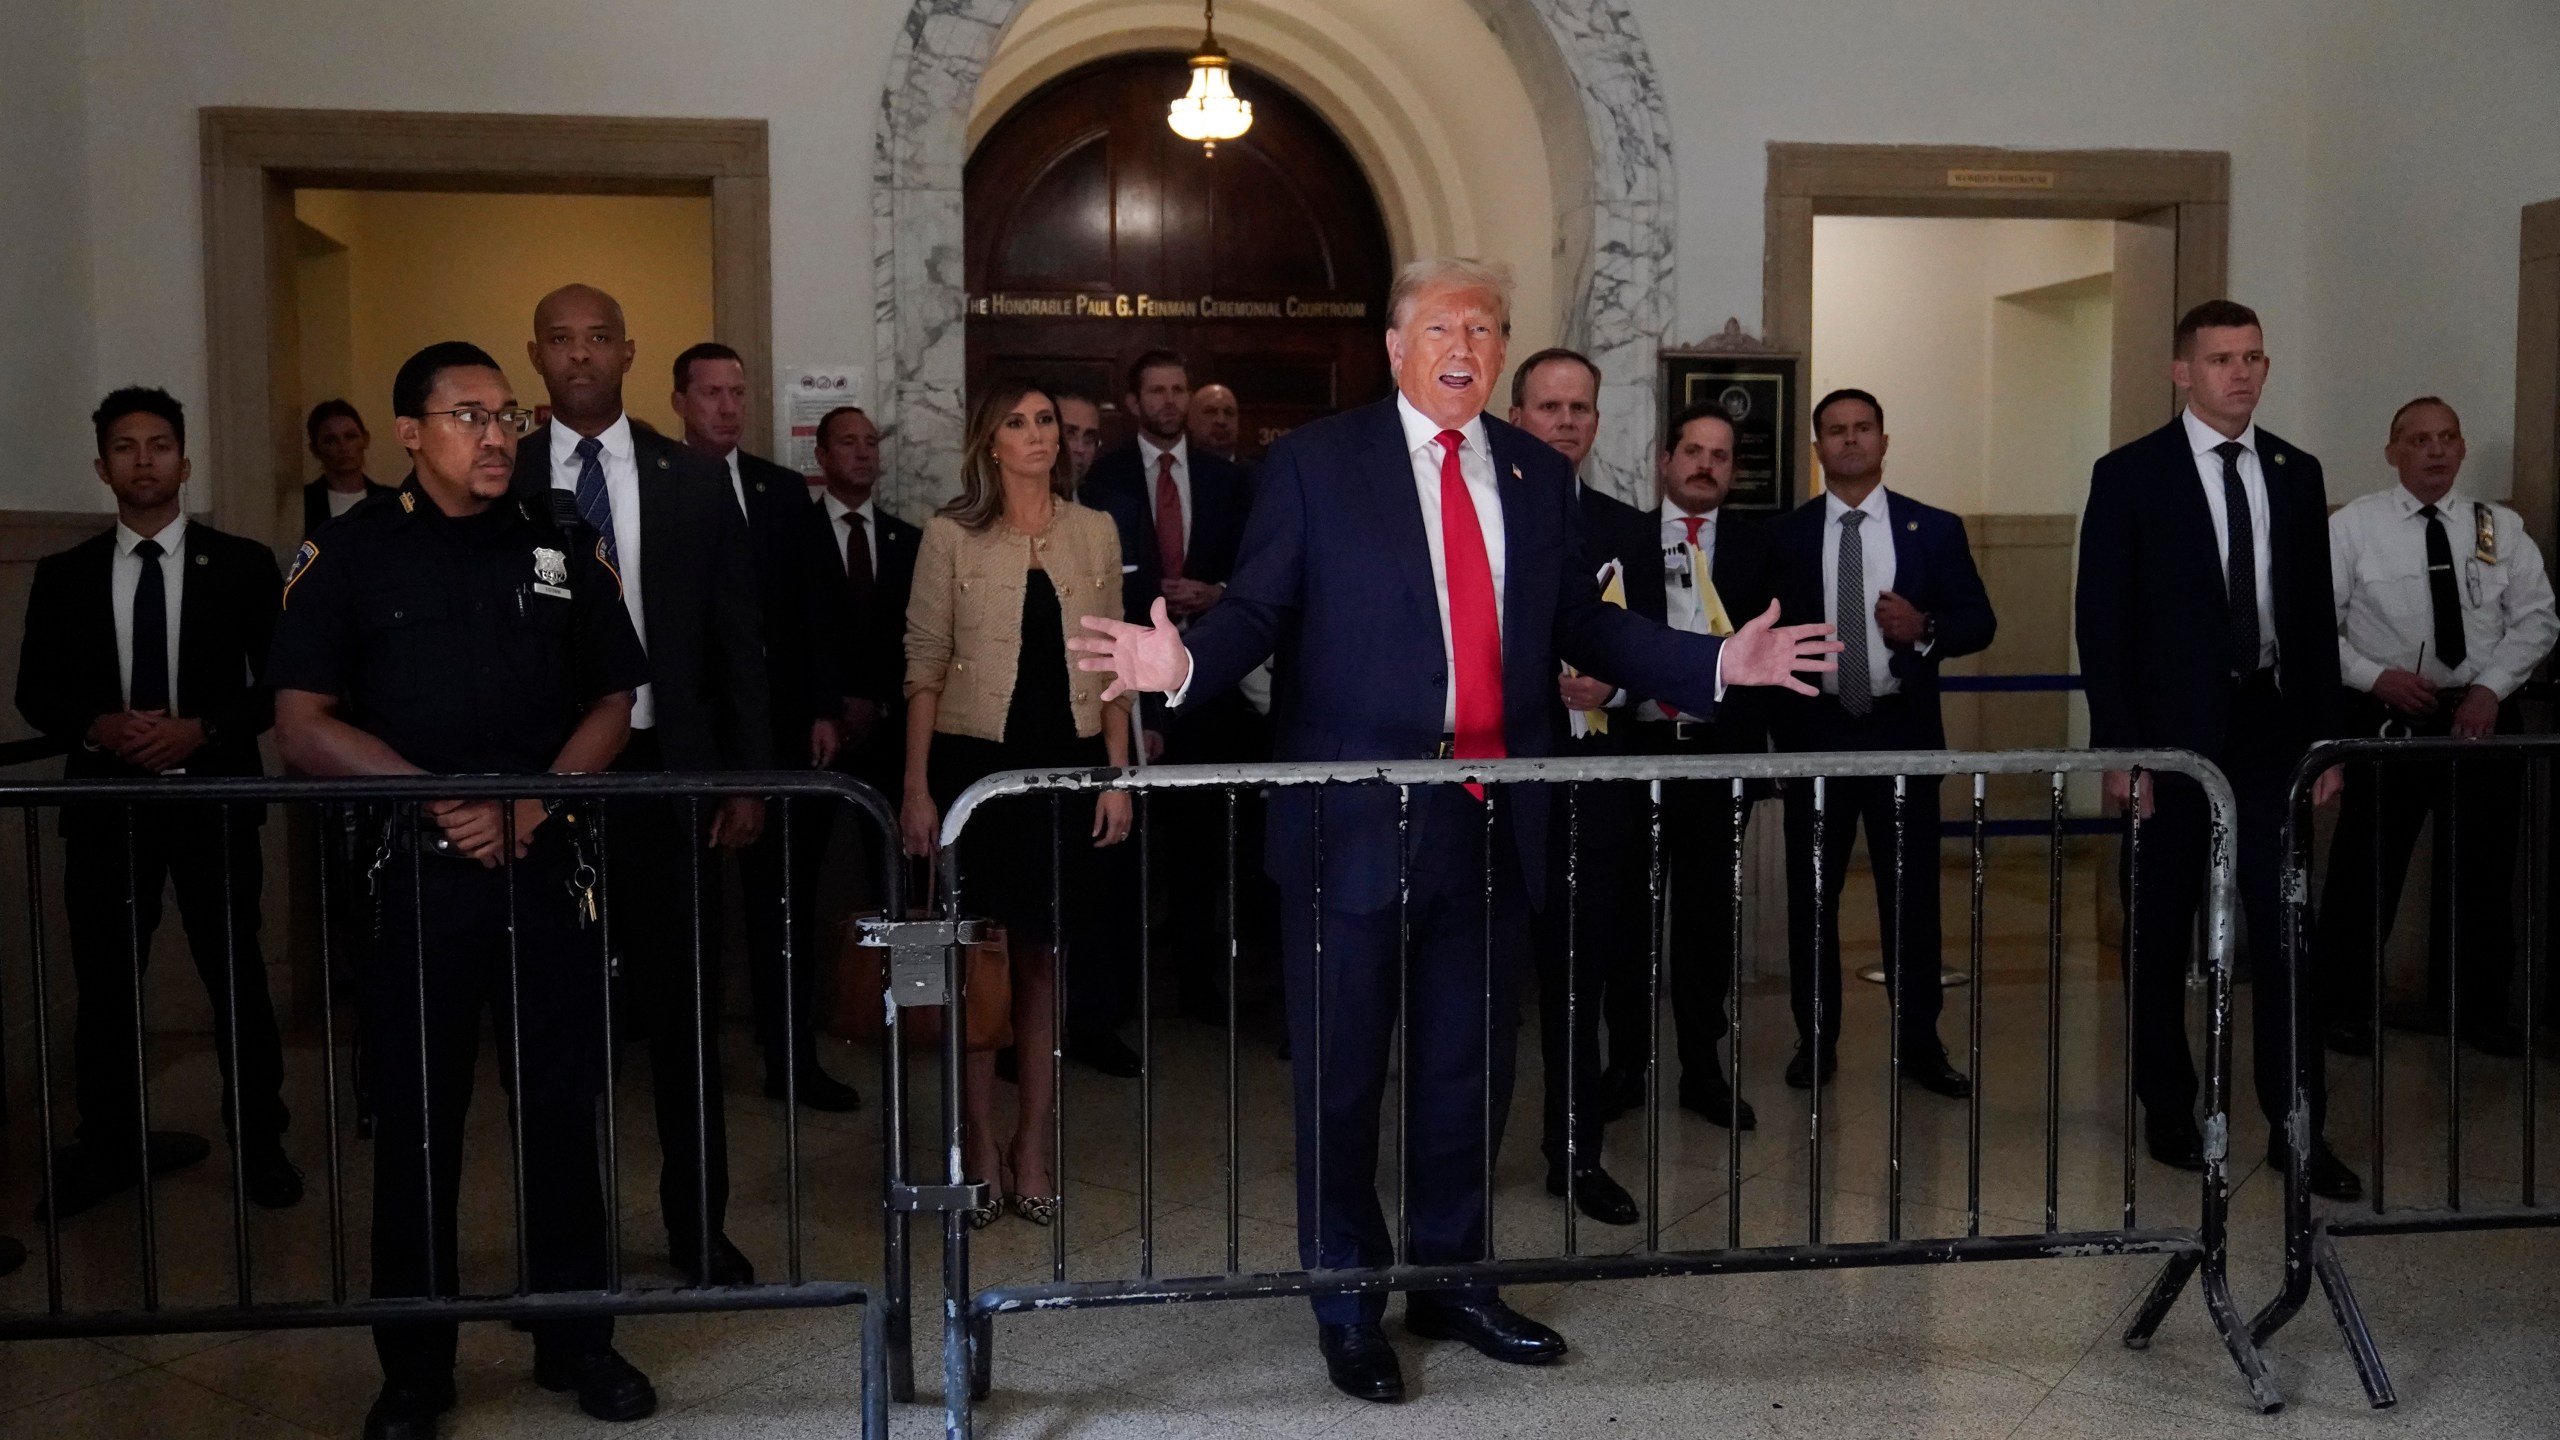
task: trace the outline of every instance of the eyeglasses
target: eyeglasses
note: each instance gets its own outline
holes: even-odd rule
[[[536,414],[532,411],[518,407],[494,411],[478,406],[464,406],[446,410],[422,412],[426,416],[446,416],[455,419],[460,426],[470,431],[483,431],[494,421],[511,435],[520,438],[529,434],[536,424]]]

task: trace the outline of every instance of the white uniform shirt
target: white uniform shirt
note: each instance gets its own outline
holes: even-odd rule
[[[2417,670],[2431,685],[2458,690],[2476,683],[2505,700],[2551,651],[2560,631],[2553,590],[2541,553],[2515,510],[2450,494],[2437,505],[2454,561],[2466,654],[2461,666],[2445,666],[2435,643],[2435,612],[2426,555],[2426,525],[2418,498],[2396,482],[2389,489],[2361,496],[2330,516],[2330,552],[2342,678],[2347,685],[2369,692],[2385,669]],[[2478,558],[2476,504],[2487,504],[2493,523],[2495,564]]]
[[[133,626],[137,593],[145,561],[133,552],[145,538],[158,542],[164,552],[157,561],[164,584],[166,669],[171,713],[175,712],[178,685],[182,604],[187,565],[184,544],[187,520],[183,512],[155,535],[144,537],[119,521],[115,531],[115,549],[110,578],[112,605],[121,691],[128,709],[131,705],[133,666]]]
[[[638,469],[628,414],[620,416],[596,437],[602,446],[598,457],[604,473],[614,529],[615,566],[619,574],[624,601],[635,632],[645,652],[648,639],[643,597],[643,556]],[[575,493],[582,464],[575,450],[583,437],[555,419],[549,426],[553,487]],[[655,720],[653,685],[643,684],[636,693],[631,720],[633,730],[652,728]]]
[[[2236,440],[2244,447],[2236,464],[2249,509],[2252,532],[2260,638],[2259,667],[2276,666],[2279,658],[2271,579],[2271,512],[2259,452],[2259,436],[2253,422]],[[2216,448],[2227,440],[2188,409],[2181,415],[2215,530],[2217,555],[2227,576],[2230,556],[2230,529],[2223,476],[2223,461]]]
[[[1859,524],[1863,578],[1861,605],[1869,659],[1869,691],[1872,698],[1898,694],[1901,685],[1891,668],[1892,652],[1874,616],[1878,596],[1894,588],[1898,567],[1886,486],[1879,482],[1856,508],[1866,518]],[[1853,508],[1843,503],[1835,492],[1826,492],[1825,522],[1822,555],[1822,588],[1826,619],[1838,630],[1842,618],[1838,613],[1839,555],[1843,516]],[[1837,670],[1821,675],[1821,691],[1835,696],[1839,691]]]

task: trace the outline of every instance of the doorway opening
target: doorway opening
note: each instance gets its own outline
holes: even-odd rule
[[[1108,445],[1135,433],[1119,409],[1128,364],[1150,349],[1173,349],[1188,358],[1193,385],[1223,383],[1238,397],[1241,453],[1255,459],[1292,426],[1385,393],[1388,372],[1379,338],[1392,268],[1379,201],[1345,143],[1307,103],[1270,79],[1238,66],[1231,83],[1255,107],[1252,130],[1209,154],[1169,132],[1164,101],[1187,83],[1188,61],[1178,54],[1121,55],[1079,67],[1028,95],[988,130],[965,168],[966,340],[969,393],[997,373],[1022,372],[1085,390],[1101,402]]]

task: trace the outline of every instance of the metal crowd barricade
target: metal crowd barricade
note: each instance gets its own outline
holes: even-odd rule
[[[1226,1064],[1223,1102],[1225,1263],[1217,1273],[1177,1278],[1156,1274],[1155,1035],[1142,1002],[1135,1128],[1138,1139],[1137,1275],[1070,1279],[1067,1255],[1073,1208],[1061,1192],[1045,1279],[978,1289],[970,1281],[969,1233],[953,1213],[946,1223],[945,1428],[955,1438],[972,1433],[972,1401],[989,1393],[995,1315],[1243,1298],[1303,1297],[1590,1280],[2153,1254],[2167,1259],[2122,1339],[2143,1349],[2190,1279],[2198,1280],[2212,1322],[2261,1412],[2283,1402],[2231,1296],[2226,1275],[2228,1093],[2231,1047],[2235,806],[2228,783],[2214,766],[2187,751],[2053,751],[1934,752],[1294,764],[1007,772],[982,780],[952,803],[941,832],[946,915],[967,914],[959,842],[983,807],[1005,797],[1047,797],[1052,853],[1056,854],[1059,797],[1114,789],[1137,792],[1138,844],[1148,843],[1147,797],[1155,792],[1208,789],[1227,795]],[[1562,1253],[1429,1266],[1409,1262],[1403,1129],[1408,1099],[1399,1080],[1390,1101],[1399,1124],[1390,1226],[1395,1262],[1380,1268],[1249,1272],[1240,1265],[1236,994],[1235,796],[1247,791],[1320,786],[1313,804],[1317,910],[1323,905],[1323,787],[1385,787],[1399,795],[1399,892],[1413,858],[1408,826],[1415,788],[1482,782],[1490,807],[1508,786],[1535,784],[1563,790],[1550,823],[1567,824],[1579,785],[1626,781],[1648,785],[1649,998],[1654,1019],[1645,1084],[1644,1241],[1631,1253],[1579,1254],[1576,1207],[1566,1200]],[[1662,1137],[1659,1016],[1664,993],[1664,781],[1726,781],[1733,801],[1735,949],[1741,950],[1742,835],[1749,782],[1812,781],[1818,885],[1825,781],[1854,777],[1894,778],[1894,825],[1937,824],[1937,817],[1909,815],[1909,776],[1966,776],[1972,779],[1970,963],[1974,1086],[1966,1130],[1967,1224],[1963,1236],[1904,1238],[1899,997],[1895,1009],[1884,1165],[1888,1229],[1884,1241],[1826,1242],[1823,1233],[1823,1084],[1811,1086],[1803,1113],[1810,1138],[1803,1243],[1743,1247],[1740,1236],[1744,1183],[1738,1131],[1726,1131],[1724,1247],[1668,1250],[1661,1247]],[[2102,1229],[2062,1229],[2058,1203],[2062,847],[2065,775],[2110,770],[2183,774],[2204,790],[2212,816],[2207,922],[2206,1164],[2194,1227],[2138,1224],[2131,1007],[2124,1018],[2122,1223]],[[2043,1228],[2022,1233],[1983,1233],[1981,1058],[1987,777],[1996,774],[2050,776],[2048,940],[2045,975]],[[946,1025],[945,1150],[952,1193],[975,1191],[963,1170],[957,1023]],[[1732,1012],[1727,1082],[1740,1075],[1744,1051],[1739,962],[1726,997]],[[1054,1162],[1062,1182],[1069,1170],[1063,1057],[1060,1052]],[[965,966],[953,947],[935,984],[959,1014]],[[1154,942],[1140,926],[1138,994],[1151,993]],[[1568,1094],[1565,1146],[1575,1166],[1580,1096]],[[1053,996],[1062,1037],[1069,966],[1062,957]],[[1487,1158],[1485,1230],[1494,1232],[1492,1162]],[[1558,904],[1579,896],[1580,865],[1572,864]],[[1483,826],[1490,903],[1494,825]],[[1581,1004],[1581,986],[1569,972],[1564,990],[1569,1008]],[[1322,1052],[1323,1003],[1317,1002],[1314,1042]],[[1896,873],[1893,884],[1939,883]],[[2128,863],[2139,884],[2139,841]],[[1568,939],[1568,972],[1581,961]]]
[[[605,1073],[599,1077],[599,1162],[607,1228],[604,1289],[539,1292],[530,1283],[522,1097],[508,1085],[513,1286],[482,1293],[440,1293],[431,1218],[425,1297],[373,1298],[351,1292],[342,1089],[338,966],[343,945],[329,888],[345,878],[312,855],[319,888],[325,1171],[319,1191],[327,1227],[326,1294],[261,1294],[238,1129],[230,1139],[229,1233],[185,1236],[181,1243],[230,1249],[229,1303],[167,1303],[163,1230],[168,1214],[150,1170],[151,1077],[141,935],[132,946],[133,1030],[142,1118],[136,1210],[140,1305],[88,1309],[66,1302],[65,1224],[105,1224],[108,1214],[66,1222],[56,1214],[55,1008],[66,996],[48,957],[44,811],[74,805],[121,816],[127,909],[138,905],[131,862],[135,817],[177,805],[215,809],[227,835],[236,813],[276,804],[316,806],[327,824],[348,807],[365,807],[385,841],[372,863],[387,884],[417,883],[417,867],[476,863],[467,859],[421,858],[432,826],[421,807],[442,799],[585,802],[598,882],[612,875],[613,815],[619,802],[669,803],[696,835],[721,799],[760,796],[783,837],[784,965],[794,963],[790,908],[816,899],[796,894],[790,853],[794,807],[823,806],[858,813],[872,830],[882,863],[881,896],[892,916],[903,906],[895,811],[872,788],[834,773],[769,773],[226,779],[42,780],[0,786],[0,806],[20,811],[24,865],[25,963],[29,966],[44,1295],[42,1309],[0,1309],[0,1341],[466,1321],[517,1321],[859,1307],[862,1435],[885,1436],[889,1400],[912,1398],[907,1215],[918,1207],[906,1184],[905,1061],[897,1007],[887,1006],[882,1055],[883,1129],[881,1190],[817,1197],[817,1204],[881,1207],[882,1281],[815,1277],[804,1256],[804,1195],[794,986],[784,985],[784,1279],[749,1285],[644,1284],[624,1274],[615,1067],[617,945],[611,903],[594,912],[607,962],[598,972]],[[508,872],[506,989],[512,1013],[529,957],[519,953],[515,918],[525,884]],[[222,984],[240,983],[227,850],[224,928],[235,937],[221,964]],[[704,940],[698,912],[691,939],[696,1027],[702,1025]],[[721,880],[690,846],[693,898]],[[707,1077],[695,1071],[696,1137],[702,1136]],[[502,805],[505,846],[516,843],[514,806]],[[505,1024],[500,1040],[522,1058],[521,1032]],[[238,1009],[226,1003],[232,1053],[238,1052]],[[428,1164],[424,1212],[433,1215],[435,1163]],[[412,839],[395,853],[390,826],[407,826]],[[422,1068],[428,1027],[422,1002],[418,1021]],[[421,993],[431,957],[421,944]]]
[[[2343,804],[2372,807],[2376,832],[2370,875],[2356,878],[2380,895],[2386,883],[2405,884],[2405,877],[2384,874],[2380,819],[2384,793],[2381,777],[2397,767],[2443,766],[2445,791],[2433,825],[2431,864],[2439,897],[2466,864],[2514,865],[2519,840],[2464,825],[2459,777],[2465,766],[2510,766],[2522,783],[2524,925],[2514,933],[2523,991],[2520,1011],[2509,995],[2465,995],[2462,986],[2463,917],[2459,903],[2437,907],[2431,923],[2445,928],[2447,1015],[2440,1053],[2443,1121],[2441,1142],[2442,1194],[2436,1203],[2390,1206],[2389,1064],[2394,1048],[2386,1037],[2382,907],[2374,906],[2369,1017],[2373,1046],[2365,1080],[2371,1191],[2363,1204],[2315,1211],[2308,1184],[2309,1099],[2297,1089],[2288,1119],[2291,1167],[2286,1180],[2284,1285],[2252,1323],[2252,1335],[2261,1345],[2300,1311],[2317,1277],[2372,1407],[2396,1405],[2397,1395],[2335,1242],[2344,1237],[2462,1232],[2560,1225],[2560,1206],[2537,1188],[2542,983],[2550,973],[2553,799],[2553,762],[2560,759],[2560,739],[2545,735],[2480,738],[2347,739],[2317,745],[2296,769],[2290,790],[2283,875],[2287,952],[2299,976],[2318,973],[2310,890],[2313,838],[2311,794],[2318,775],[2344,765],[2353,784]],[[2517,1122],[2513,1203],[2481,1203],[2478,1179],[2466,1197],[2464,1009],[2522,1020],[2524,1055],[2498,1062],[2483,1099],[2513,1103]],[[2319,1046],[2321,1038],[2298,1033],[2304,1007],[2296,1007],[2294,1046]],[[2413,1038],[2400,1048],[2417,1052],[2425,1042]]]

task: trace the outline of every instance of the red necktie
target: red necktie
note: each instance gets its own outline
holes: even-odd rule
[[[1174,456],[1168,451],[1158,455],[1156,486],[1155,518],[1162,574],[1167,579],[1182,578],[1185,560],[1185,534],[1181,495],[1173,474]]]
[[[1505,756],[1500,628],[1489,558],[1475,506],[1461,470],[1459,452],[1464,436],[1457,430],[1443,430],[1436,439],[1444,451],[1441,469],[1440,508],[1453,657],[1456,721],[1454,754],[1457,759],[1501,758]],[[1470,795],[1482,800],[1482,786],[1469,784]]]
[[[1686,515],[1677,517],[1686,527],[1686,544],[1691,552],[1691,564],[1696,564],[1701,557],[1696,554],[1699,534],[1708,517],[1701,515]],[[1660,707],[1666,717],[1675,721],[1681,718],[1681,713],[1676,706],[1667,701],[1659,701]]]

